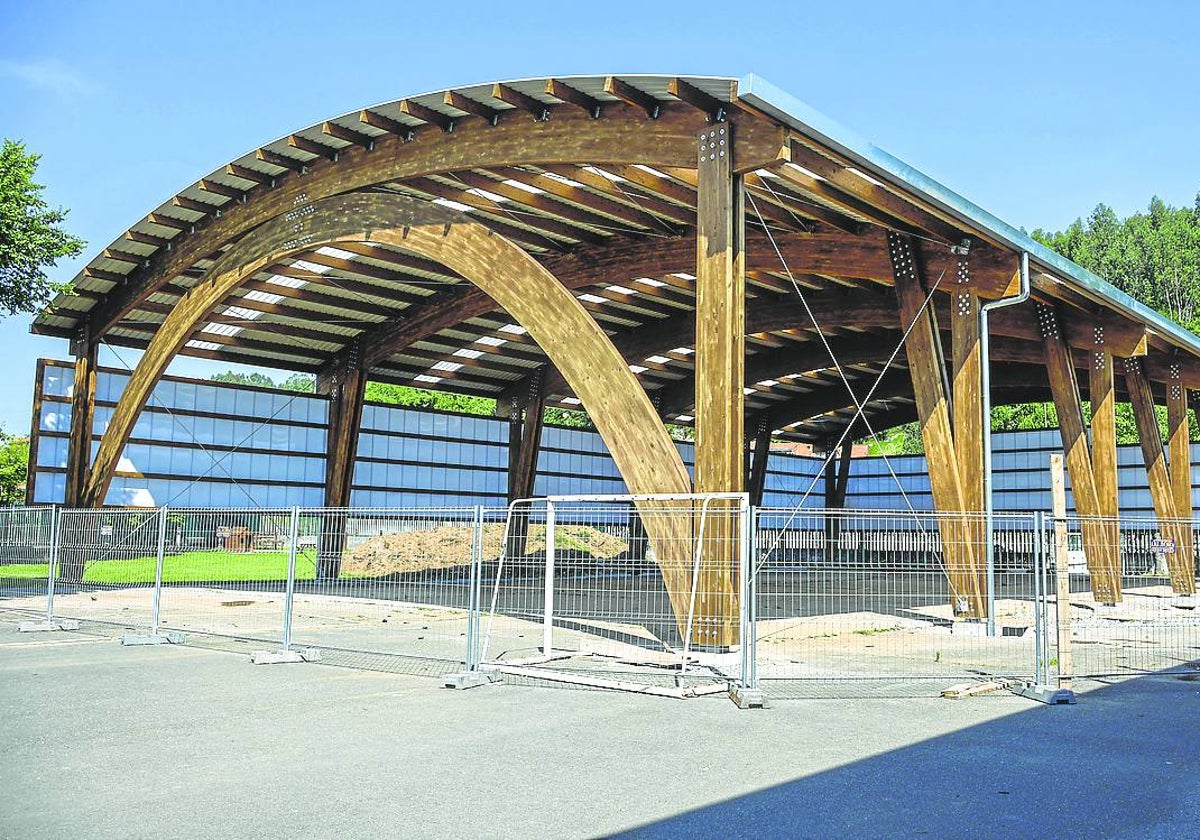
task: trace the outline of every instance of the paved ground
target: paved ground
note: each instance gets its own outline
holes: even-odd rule
[[[456,694],[428,679],[312,665],[253,667],[241,656],[190,648],[122,648],[110,639],[67,634],[18,636],[9,620],[0,622],[0,837],[256,837],[690,837],[1056,837],[1139,838],[1200,836],[1200,681],[1146,679],[1097,688],[1072,707],[1046,708],[1009,696],[959,701],[899,699],[779,701],[766,712],[741,712],[725,699],[678,701],[572,690],[503,686]]]

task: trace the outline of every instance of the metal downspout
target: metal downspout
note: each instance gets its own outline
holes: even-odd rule
[[[987,601],[987,635],[994,636],[996,632],[995,609],[995,567],[994,512],[992,469],[991,414],[992,405],[991,392],[989,316],[990,311],[1026,302],[1030,296],[1029,253],[1023,251],[1020,256],[1018,293],[1014,296],[987,302],[980,306],[981,379],[983,414],[982,430],[983,438],[983,480],[984,488]]]

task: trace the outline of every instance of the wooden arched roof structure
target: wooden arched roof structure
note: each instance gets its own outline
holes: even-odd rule
[[[978,514],[984,507],[982,308],[991,300],[1018,303],[991,313],[991,386],[998,400],[1055,400],[1077,509],[1086,516],[1116,515],[1115,399],[1134,404],[1156,509],[1163,520],[1191,516],[1187,391],[1200,387],[1200,340],[956,194],[757,78],[596,76],[527,80],[463,87],[372,106],[289,134],[198,180],[135,224],[79,273],[73,295],[61,296],[34,321],[34,332],[71,338],[77,359],[67,503],[99,505],[137,413],[175,353],[314,373],[332,402],[325,496],[332,507],[347,504],[364,378],[490,396],[516,415],[510,493],[530,488],[539,426],[521,406],[580,406],[590,411],[633,492],[736,491],[762,482],[763,457],[746,477],[743,443],[748,430],[761,454],[773,434],[829,444],[854,428],[920,419],[936,508]],[[147,349],[90,463],[90,385],[99,343]],[[956,612],[982,615],[983,541],[967,520],[941,524]],[[1085,523],[1084,540],[1099,600],[1120,599],[1120,577],[1112,533]],[[717,601],[699,604],[700,638],[722,645],[734,636],[731,577],[707,585]],[[668,581],[687,578],[687,556],[667,546],[689,542],[656,517],[649,529]],[[688,475],[659,418],[697,426],[695,477]],[[1164,458],[1153,410],[1156,395],[1169,405],[1171,465]],[[1182,560],[1172,569],[1177,590],[1195,586]],[[1081,392],[1093,399],[1092,442],[1087,439]]]

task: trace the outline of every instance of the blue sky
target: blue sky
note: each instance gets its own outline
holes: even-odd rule
[[[162,200],[249,149],[335,114],[429,90],[509,78],[587,73],[667,73],[740,76],[754,71],[1003,218],[1026,229],[1063,227],[1102,201],[1125,213],[1144,207],[1155,194],[1174,204],[1192,203],[1200,186],[1200,4],[1189,2],[828,3],[568,2],[335,3],[286,2],[0,2],[0,135],[20,139],[44,156],[38,174],[52,203],[70,208],[69,229],[90,241],[84,262]],[[66,341],[28,335],[28,317],[0,320],[0,352],[8,371],[0,380],[0,426],[9,431],[27,431],[36,357],[66,357]],[[67,281],[80,265],[63,263],[52,274]],[[201,376],[208,370],[192,360],[175,369]]]

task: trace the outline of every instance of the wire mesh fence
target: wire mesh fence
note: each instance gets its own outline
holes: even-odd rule
[[[224,510],[220,509],[163,509],[159,513],[163,545],[159,577],[161,582],[155,631],[175,631],[186,633],[191,641],[209,646],[242,649],[256,645],[281,646],[286,615],[285,602],[292,550],[295,543],[292,534],[293,510],[287,509]]]
[[[622,496],[564,497],[518,503],[508,512],[488,511],[486,521],[507,521],[498,560],[484,563],[481,659],[510,677],[680,695],[738,679],[743,665],[741,590],[749,540],[749,510],[744,496],[729,494],[705,497]]]
[[[45,601],[49,584],[49,567],[52,557],[57,520],[55,508],[47,507],[0,508],[0,609],[23,614],[42,614],[45,610]]]
[[[758,676],[765,691],[777,695],[807,695],[824,682],[888,682],[914,694],[937,693],[948,681],[979,678],[1030,679],[1035,671],[1036,640],[1041,624],[1034,572],[1042,549],[1036,540],[1033,515],[995,515],[992,538],[986,541],[986,522],[982,516],[838,510],[802,511],[763,509],[757,515],[753,611]],[[861,691],[878,692],[878,686],[861,686]]]
[[[290,643],[295,646],[321,649],[322,659],[358,666],[434,674],[460,670],[465,666],[474,623],[472,591],[477,588],[480,551],[498,551],[500,526],[483,527],[481,511],[473,508],[411,509],[305,509],[298,512],[298,543]]]
[[[1077,678],[1161,674],[1193,673],[1200,662],[1200,619],[1196,600],[1195,521],[1125,517],[1104,518],[1069,516],[1057,523],[1062,533],[1054,552],[1066,569],[1066,583],[1058,596],[1070,607],[1069,653],[1056,649],[1054,654]],[[1115,587],[1109,579],[1109,569],[1119,569],[1119,582]],[[1052,530],[1045,535],[1049,542],[1056,538]]]
[[[157,561],[160,544],[160,511],[153,509],[126,510],[118,509],[61,510],[58,519],[55,571],[48,614],[99,625],[109,625],[134,631],[148,630],[153,622]]]
[[[240,650],[317,649],[326,662],[422,674],[501,673],[506,680],[621,689],[683,698],[737,685],[777,696],[930,695],[962,679],[1049,684],[1059,676],[1108,677],[1195,670],[1200,659],[1200,617],[1195,608],[1195,522],[1129,518],[1097,520],[1031,514],[980,516],[847,510],[751,510],[741,494],[701,497],[561,497],[522,502],[507,508],[70,510],[35,508],[0,510],[0,608],[148,634],[185,634],[188,642]]]

